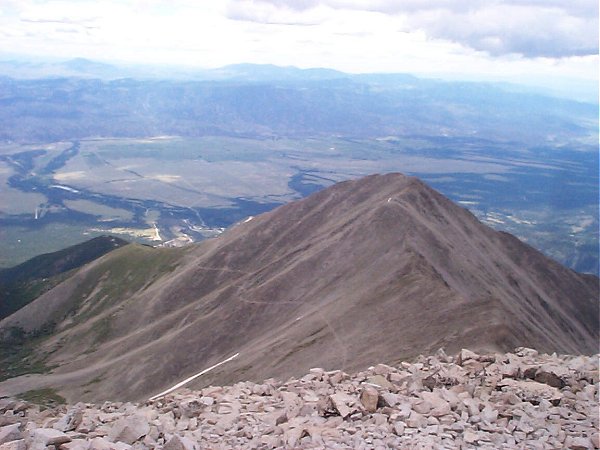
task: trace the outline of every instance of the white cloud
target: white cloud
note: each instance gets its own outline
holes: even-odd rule
[[[320,1],[236,0],[231,3],[230,9],[245,12],[239,17],[247,20],[276,22],[291,11],[295,11],[298,17],[306,16],[310,11],[326,6],[336,11],[350,10],[388,14],[402,17],[407,27],[406,31],[423,31],[428,37],[446,39],[477,50],[486,51],[494,55],[516,53],[529,57],[563,57],[598,54],[598,0],[406,0],[324,0]]]
[[[328,67],[351,72],[409,72],[423,74],[455,74],[502,77],[569,77],[597,79],[598,54],[587,55],[583,49],[590,48],[590,36],[598,33],[587,13],[595,8],[589,1],[529,0],[431,0],[320,0],[281,1],[255,0],[226,0],[218,2],[189,0],[17,0],[0,0],[0,52],[25,53],[66,58],[81,56],[99,60],[178,64],[208,67],[244,62],[313,67]]]
[[[322,11],[317,2],[308,0],[295,2],[288,4],[279,4],[267,1],[254,1],[250,0],[242,1],[228,1],[226,9],[226,14],[227,18],[234,20],[255,22],[259,23],[270,24],[305,25],[316,25],[326,19]]]
[[[460,13],[447,10],[422,11],[409,16],[409,22],[412,27],[423,30],[431,36],[451,40],[474,49],[486,51],[494,55],[516,53],[528,57],[561,57],[593,55],[598,53],[598,18],[590,18],[579,15],[566,15],[562,9],[554,7],[535,7],[531,5],[520,5],[498,4],[483,8]]]

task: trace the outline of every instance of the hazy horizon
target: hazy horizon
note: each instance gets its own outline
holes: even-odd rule
[[[148,68],[157,70],[153,77],[159,78],[182,77],[192,78],[196,75],[235,66],[244,66],[269,67],[287,69],[312,70],[329,70],[349,75],[394,74],[410,75],[425,79],[437,79],[442,81],[505,83],[508,87],[512,84],[515,88],[522,87],[528,92],[597,104],[599,91],[597,80],[588,80],[569,77],[549,77],[541,78],[533,76],[499,76],[462,73],[422,73],[406,71],[361,71],[355,72],[336,69],[332,67],[320,66],[301,67],[296,65],[283,65],[268,63],[255,63],[244,61],[213,67],[194,66],[174,63],[152,63],[112,60],[93,59],[85,56],[77,55],[69,57],[41,56],[4,52],[0,52],[0,64],[5,64],[5,67],[0,67],[0,75],[15,76],[11,73],[6,73],[7,65],[13,63],[41,65],[63,64],[76,61],[85,61],[113,66],[117,69],[138,68]],[[16,76],[16,78],[37,78],[41,72],[33,71],[31,76]],[[46,76],[56,76],[61,74],[51,72]],[[68,72],[62,74],[68,76]]]
[[[428,77],[517,82],[565,90],[574,84],[590,85],[598,82],[598,3],[592,0],[580,0],[571,2],[527,0],[523,1],[503,0],[486,3],[478,2],[438,0],[427,2],[410,1],[316,0],[294,1],[250,0],[230,0],[219,2],[203,2],[152,0],[110,0],[100,3],[89,0],[5,0],[0,5],[0,55],[24,55],[62,59],[81,57],[96,61],[196,68],[216,68],[238,63],[267,64],[305,68],[328,68],[349,73],[407,73]]]

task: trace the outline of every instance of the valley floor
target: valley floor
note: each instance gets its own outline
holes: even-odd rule
[[[170,450],[253,448],[338,448],[342,449],[433,448],[543,449],[548,448],[599,449],[598,419],[599,357],[543,355],[532,349],[518,348],[514,353],[479,355],[465,349],[453,358],[442,352],[394,367],[381,364],[354,375],[315,368],[302,378],[283,382],[270,379],[261,383],[241,382],[231,386],[211,386],[198,391],[183,389],[141,404],[121,403],[58,405],[61,399],[50,391],[29,392],[22,396],[52,406],[47,410],[26,401],[7,398],[0,399],[0,450],[44,449],[49,445],[64,450],[80,450],[164,448]]]

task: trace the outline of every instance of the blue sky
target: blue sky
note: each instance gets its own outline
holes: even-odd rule
[[[542,78],[598,80],[598,2],[594,0],[421,0],[171,0],[0,0],[0,51],[4,54],[26,54],[61,58],[84,57],[97,60],[212,67],[243,62],[312,67],[328,67],[349,72],[406,72],[429,75],[441,74],[466,78]]]

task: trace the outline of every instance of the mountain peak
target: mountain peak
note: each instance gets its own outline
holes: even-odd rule
[[[230,228],[219,237],[185,249],[156,249],[126,246],[89,265],[29,305],[0,322],[0,331],[16,327],[30,328],[31,319],[44,309],[44,319],[56,323],[54,331],[38,346],[38,352],[66,376],[52,378],[66,397],[139,399],[239,352],[239,357],[208,375],[200,383],[222,383],[297,375],[314,366],[355,371],[378,362],[392,363],[443,347],[452,352],[465,348],[486,351],[504,351],[523,345],[550,352],[589,353],[596,351],[598,336],[598,279],[571,272],[510,235],[499,233],[480,223],[474,216],[416,178],[387,173],[344,182]],[[88,383],[99,373],[104,374],[91,391]]]

